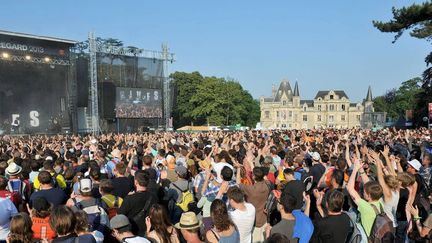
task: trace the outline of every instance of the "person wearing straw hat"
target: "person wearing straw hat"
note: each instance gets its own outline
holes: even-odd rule
[[[23,201],[27,201],[29,199],[30,189],[29,191],[30,185],[27,181],[25,181],[21,180],[21,175],[22,167],[18,165],[14,162],[13,162],[8,165],[8,166],[5,171],[6,174],[8,178],[8,184],[7,188],[10,192],[14,192],[20,195],[23,200]]]
[[[179,229],[181,232],[186,242],[191,243],[198,243],[202,242],[199,235],[200,230],[202,223],[198,219],[195,213],[193,212],[186,212],[181,215],[180,222],[176,224],[175,223],[175,228]]]

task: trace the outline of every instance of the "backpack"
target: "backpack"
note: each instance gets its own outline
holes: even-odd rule
[[[366,243],[367,241],[367,236],[359,220],[359,219],[358,215],[354,212],[352,211],[348,211],[350,212],[343,212],[349,217],[350,221],[350,229],[351,229],[345,242],[348,243]]]
[[[113,207],[109,207],[108,210],[108,215],[109,219],[110,219],[117,215],[118,214],[119,206],[119,197],[117,196],[115,196],[114,200]],[[102,197],[103,200],[105,198],[107,201],[108,199],[106,197]]]
[[[82,210],[87,213],[88,218],[88,222],[90,227],[89,231],[94,231],[96,230],[103,233],[107,233],[108,228],[109,224],[109,218],[107,214],[104,209],[100,206],[101,204],[100,200],[99,199],[95,199],[95,204],[93,205],[88,206],[84,207],[81,203],[75,200],[77,199],[73,199],[75,205],[78,209]]]
[[[25,182],[21,181],[18,189],[14,189],[12,183],[13,182],[9,180],[7,186],[7,190],[11,192],[14,197],[19,198],[20,198],[22,202],[27,201],[27,185]]]
[[[271,226],[273,226],[278,223],[281,219],[281,217],[280,213],[277,209],[278,197],[279,199],[281,195],[281,191],[279,190],[272,190],[269,195],[266,201],[266,203],[264,209],[265,214],[266,212],[267,218],[267,222],[269,222]]]
[[[394,242],[395,236],[395,230],[393,226],[393,223],[384,211],[382,206],[380,203],[380,210],[378,210],[376,206],[372,204],[370,204],[373,208],[376,214],[376,217],[373,224],[370,234],[369,238],[369,242],[373,243],[384,242]]]
[[[187,212],[189,208],[189,204],[193,202],[194,202],[194,197],[192,193],[187,189],[183,191],[178,186],[173,183],[172,184],[172,185],[182,192],[181,197],[182,200],[179,202],[175,204],[183,210],[183,212]]]

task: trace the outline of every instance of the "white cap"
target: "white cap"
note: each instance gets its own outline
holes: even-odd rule
[[[416,159],[409,161],[408,164],[413,167],[416,171],[419,171],[422,166],[420,162]]]
[[[45,160],[47,160],[45,161],[51,160],[52,162],[53,158],[52,156],[47,156]]]

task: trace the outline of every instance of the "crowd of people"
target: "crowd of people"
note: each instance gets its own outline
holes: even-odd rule
[[[162,109],[160,105],[139,104],[125,103],[120,103],[122,104],[117,104],[115,109],[116,115],[116,117],[125,118],[158,118],[162,117]]]
[[[137,134],[105,134],[97,136],[60,135],[52,136],[0,136],[0,242],[68,242],[153,242],[166,243],[189,242],[245,242],[429,242],[432,234],[431,186],[432,166],[431,129],[404,130],[386,129],[375,131],[364,129],[346,129],[294,130],[196,133],[191,134],[168,132]]]

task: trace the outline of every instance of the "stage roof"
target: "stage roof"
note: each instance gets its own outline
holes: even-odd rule
[[[28,34],[15,32],[0,30],[0,34],[2,35],[6,35],[20,37],[37,39],[42,40],[57,42],[61,42],[65,43],[72,44],[72,45],[78,43],[78,41],[71,40],[59,38],[43,36]]]

